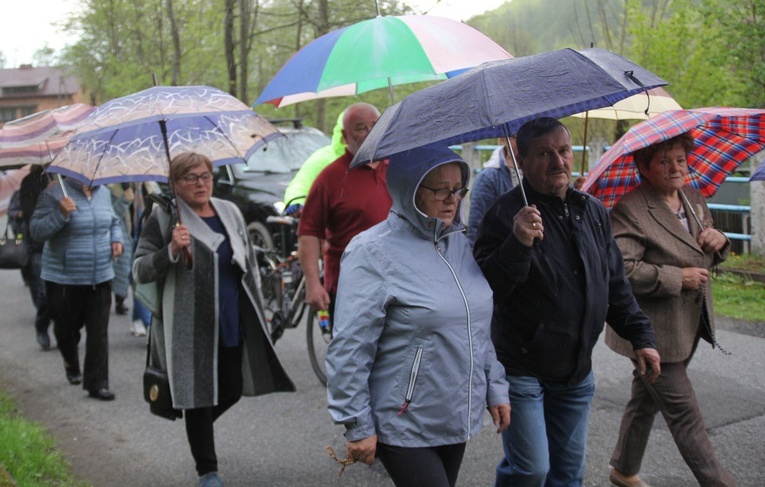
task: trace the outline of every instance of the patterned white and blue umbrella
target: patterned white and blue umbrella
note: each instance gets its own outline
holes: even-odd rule
[[[181,87],[157,86],[143,91],[113,100],[98,107],[83,123],[48,168],[48,172],[65,175],[91,186],[119,182],[146,181],[167,181],[170,159],[183,152],[196,152],[210,157],[216,166],[244,162],[261,146],[269,140],[282,135],[272,124],[230,94],[209,86],[191,86]]]

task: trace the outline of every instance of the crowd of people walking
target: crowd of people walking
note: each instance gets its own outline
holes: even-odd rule
[[[691,139],[687,134],[636,152],[635,160],[644,182],[609,213],[601,202],[572,184],[572,134],[559,120],[544,117],[527,122],[493,155],[494,165],[480,174],[468,225],[463,222],[462,207],[470,188],[471,170],[456,152],[437,144],[424,145],[351,170],[350,163],[380,115],[374,106],[358,102],[342,111],[330,155],[321,153],[324,167],[309,179],[307,197],[289,211],[301,214],[298,254],[307,280],[307,301],[314,310],[330,310],[332,337],[326,358],[328,411],[332,420],[345,428],[347,462],[373,463],[378,457],[396,486],[455,486],[468,442],[481,428],[486,410],[503,439],[503,451],[497,451],[496,486],[570,486],[583,484],[588,424],[595,386],[592,351],[604,329],[608,346],[633,361],[634,380],[611,461],[610,483],[623,487],[647,486],[638,474],[655,415],[663,414],[682,455],[701,485],[732,486],[736,483],[715,455],[686,369],[701,340],[718,347],[708,270],[727,256],[731,242],[715,227],[702,195],[684,184]],[[232,203],[213,196],[213,163],[208,157],[187,151],[171,159],[169,178],[175,198],[149,207],[149,185],[90,186],[68,178],[53,183],[36,167],[24,181],[12,215],[31,237],[29,266],[23,272],[36,308],[35,335],[40,348],[50,351],[49,322],[63,363],[64,378],[97,400],[110,401],[108,328],[110,313],[127,314],[131,285],[154,283],[163,305],[152,313],[137,299],[132,299],[131,333],[148,337],[152,358],[167,375],[173,406],[181,413],[200,486],[221,487],[213,423],[243,397],[296,390],[274,349],[262,303],[258,264],[241,211]],[[79,357],[82,329],[86,334],[84,362]]]

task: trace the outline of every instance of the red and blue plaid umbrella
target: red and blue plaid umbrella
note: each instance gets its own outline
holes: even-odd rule
[[[711,197],[726,177],[738,167],[743,161],[765,149],[765,110],[717,107],[666,111],[635,125],[604,154],[590,172],[583,189],[601,200],[608,209],[612,208],[621,197],[640,184],[640,178],[633,160],[633,153],[637,150],[688,132],[694,137],[694,147],[688,156],[688,184],[700,190],[705,197]]]

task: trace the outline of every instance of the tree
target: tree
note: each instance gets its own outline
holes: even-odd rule
[[[56,51],[52,48],[46,44],[43,48],[36,50],[33,55],[33,62],[35,66],[54,66],[57,64],[57,60]]]
[[[736,87],[740,106],[763,108],[765,104],[765,0],[729,0],[726,11],[718,12],[718,18],[726,34],[727,40],[726,46],[735,76],[741,83]]]

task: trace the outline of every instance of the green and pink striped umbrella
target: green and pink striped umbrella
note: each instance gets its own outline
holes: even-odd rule
[[[513,58],[510,54],[484,34],[461,22],[439,17],[423,15],[381,16],[333,31],[312,41],[295,54],[281,69],[266,87],[253,106],[268,103],[278,107],[313,99],[335,96],[349,96],[401,84],[449,78],[486,61]]]

